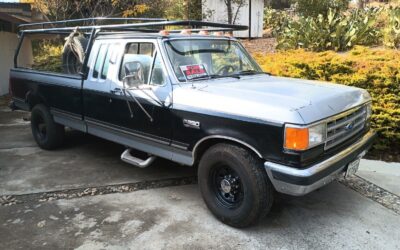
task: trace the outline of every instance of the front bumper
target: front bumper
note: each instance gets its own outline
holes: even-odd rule
[[[323,161],[313,165],[305,169],[298,169],[291,167],[271,162],[265,162],[264,166],[269,177],[273,185],[278,192],[296,196],[301,196],[311,192],[329,183],[336,178],[339,174],[343,172],[349,163],[358,158],[363,156],[372,144],[376,136],[375,131],[370,131],[356,142],[344,150],[329,158]]]

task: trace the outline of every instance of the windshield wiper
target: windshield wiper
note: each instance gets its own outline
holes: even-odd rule
[[[269,73],[257,71],[255,70],[242,70],[244,71],[240,71],[236,72],[232,75],[231,76],[249,75],[264,74],[270,75]]]
[[[220,75],[215,74],[211,75],[207,75],[196,77],[195,77],[189,80],[195,81],[197,80],[212,79],[217,79],[222,78],[231,77],[235,78],[240,79],[240,76],[236,75]]]

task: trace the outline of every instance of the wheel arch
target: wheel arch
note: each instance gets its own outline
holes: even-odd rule
[[[193,148],[192,152],[195,165],[199,161],[201,157],[208,148],[218,143],[226,142],[235,144],[245,148],[251,151],[252,152],[261,159],[263,159],[263,157],[259,150],[258,150],[253,146],[248,143],[236,138],[227,136],[219,135],[211,135],[203,138],[198,141]]]
[[[28,91],[25,96],[25,101],[28,105],[29,107],[29,111],[31,111],[35,105],[39,104],[43,104],[47,106],[44,98],[42,97],[38,94],[36,94],[32,91]]]

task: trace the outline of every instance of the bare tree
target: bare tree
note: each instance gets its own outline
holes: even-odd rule
[[[228,22],[230,24],[235,24],[236,21],[238,17],[239,12],[242,7],[246,5],[246,0],[224,0],[224,2],[227,8]],[[235,6],[237,7],[235,12]],[[248,0],[250,1],[252,0]]]
[[[31,2],[32,6],[44,15],[50,20],[63,20],[73,18],[89,17],[100,16],[109,16],[114,14],[115,9],[115,2],[107,0],[80,0],[82,1],[74,0],[32,0]]]

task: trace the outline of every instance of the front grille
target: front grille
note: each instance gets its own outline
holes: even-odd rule
[[[367,109],[365,105],[363,107],[353,110],[344,113],[335,117],[327,123],[327,139],[325,145],[325,150],[327,150],[338,145],[343,142],[355,135],[359,132],[365,127],[367,114]]]

